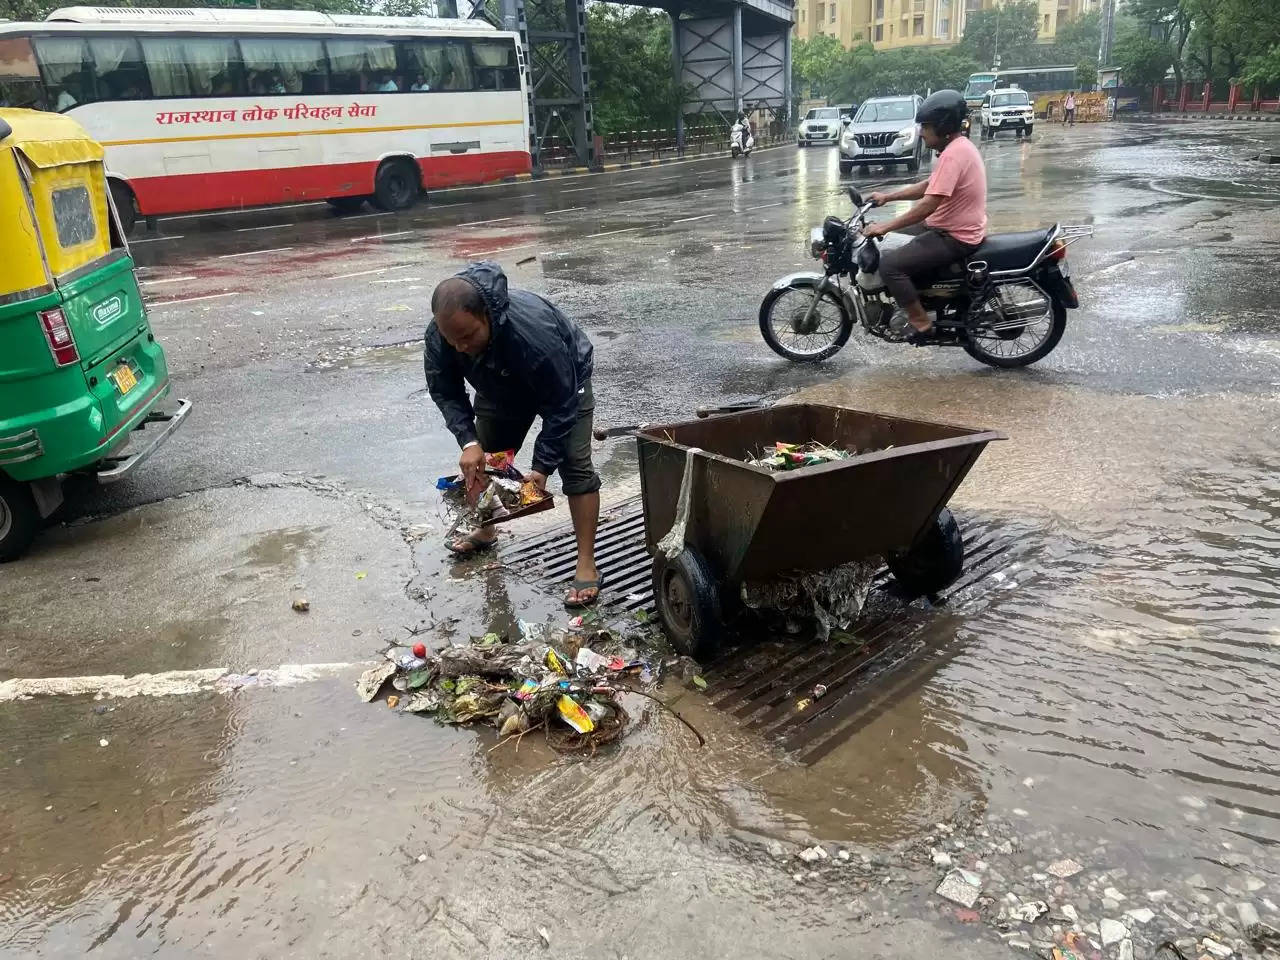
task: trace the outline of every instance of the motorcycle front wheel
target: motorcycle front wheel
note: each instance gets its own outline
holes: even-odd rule
[[[813,303],[815,287],[806,286],[772,289],[762,302],[759,313],[759,325],[763,339],[778,355],[795,362],[817,362],[831,357],[845,345],[852,333],[853,320],[839,297],[829,290],[824,291],[811,314],[808,310]]]

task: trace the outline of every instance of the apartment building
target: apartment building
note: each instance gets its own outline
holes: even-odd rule
[[[957,43],[963,37],[965,18],[969,12],[997,7],[999,0],[797,0],[795,11],[795,35],[797,39],[806,39],[819,34],[827,34],[837,38],[847,48],[862,40],[868,40],[878,49],[889,49],[916,45],[947,45]],[[1099,5],[1100,0],[1037,0],[1039,8],[1039,40],[1051,43],[1059,26]]]

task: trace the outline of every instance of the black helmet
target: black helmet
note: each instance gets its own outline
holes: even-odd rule
[[[957,90],[945,89],[934,92],[923,101],[915,117],[917,124],[931,124],[939,135],[946,136],[960,132],[964,118],[967,114],[967,105],[962,95]]]

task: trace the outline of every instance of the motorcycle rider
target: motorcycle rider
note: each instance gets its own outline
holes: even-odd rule
[[[929,180],[886,193],[875,192],[870,196],[876,207],[897,200],[917,201],[908,211],[890,220],[867,225],[862,233],[867,237],[878,237],[924,221],[926,230],[904,245],[883,254],[880,261],[880,277],[913,328],[907,340],[918,345],[937,335],[912,280],[967,257],[982,243],[986,234],[986,173],[978,148],[961,131],[967,109],[963,96],[955,90],[940,90],[925,98],[916,116],[925,145],[939,154]]]
[[[742,127],[742,138],[741,145],[744,151],[748,150],[753,146],[754,134],[754,130],[752,122],[744,110],[739,110],[737,118],[737,123]]]

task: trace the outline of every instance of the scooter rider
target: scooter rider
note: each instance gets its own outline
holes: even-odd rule
[[[927,230],[902,246],[882,254],[879,271],[888,290],[905,313],[912,330],[908,340],[914,343],[926,342],[936,334],[911,279],[964,259],[982,243],[986,234],[986,173],[979,150],[961,131],[967,109],[963,96],[955,90],[939,90],[925,99],[915,116],[925,145],[940,155],[928,180],[888,193],[872,193],[871,198],[877,207],[891,201],[917,200],[908,211],[887,221],[870,224],[863,231],[865,237],[879,237],[923,221]]]

